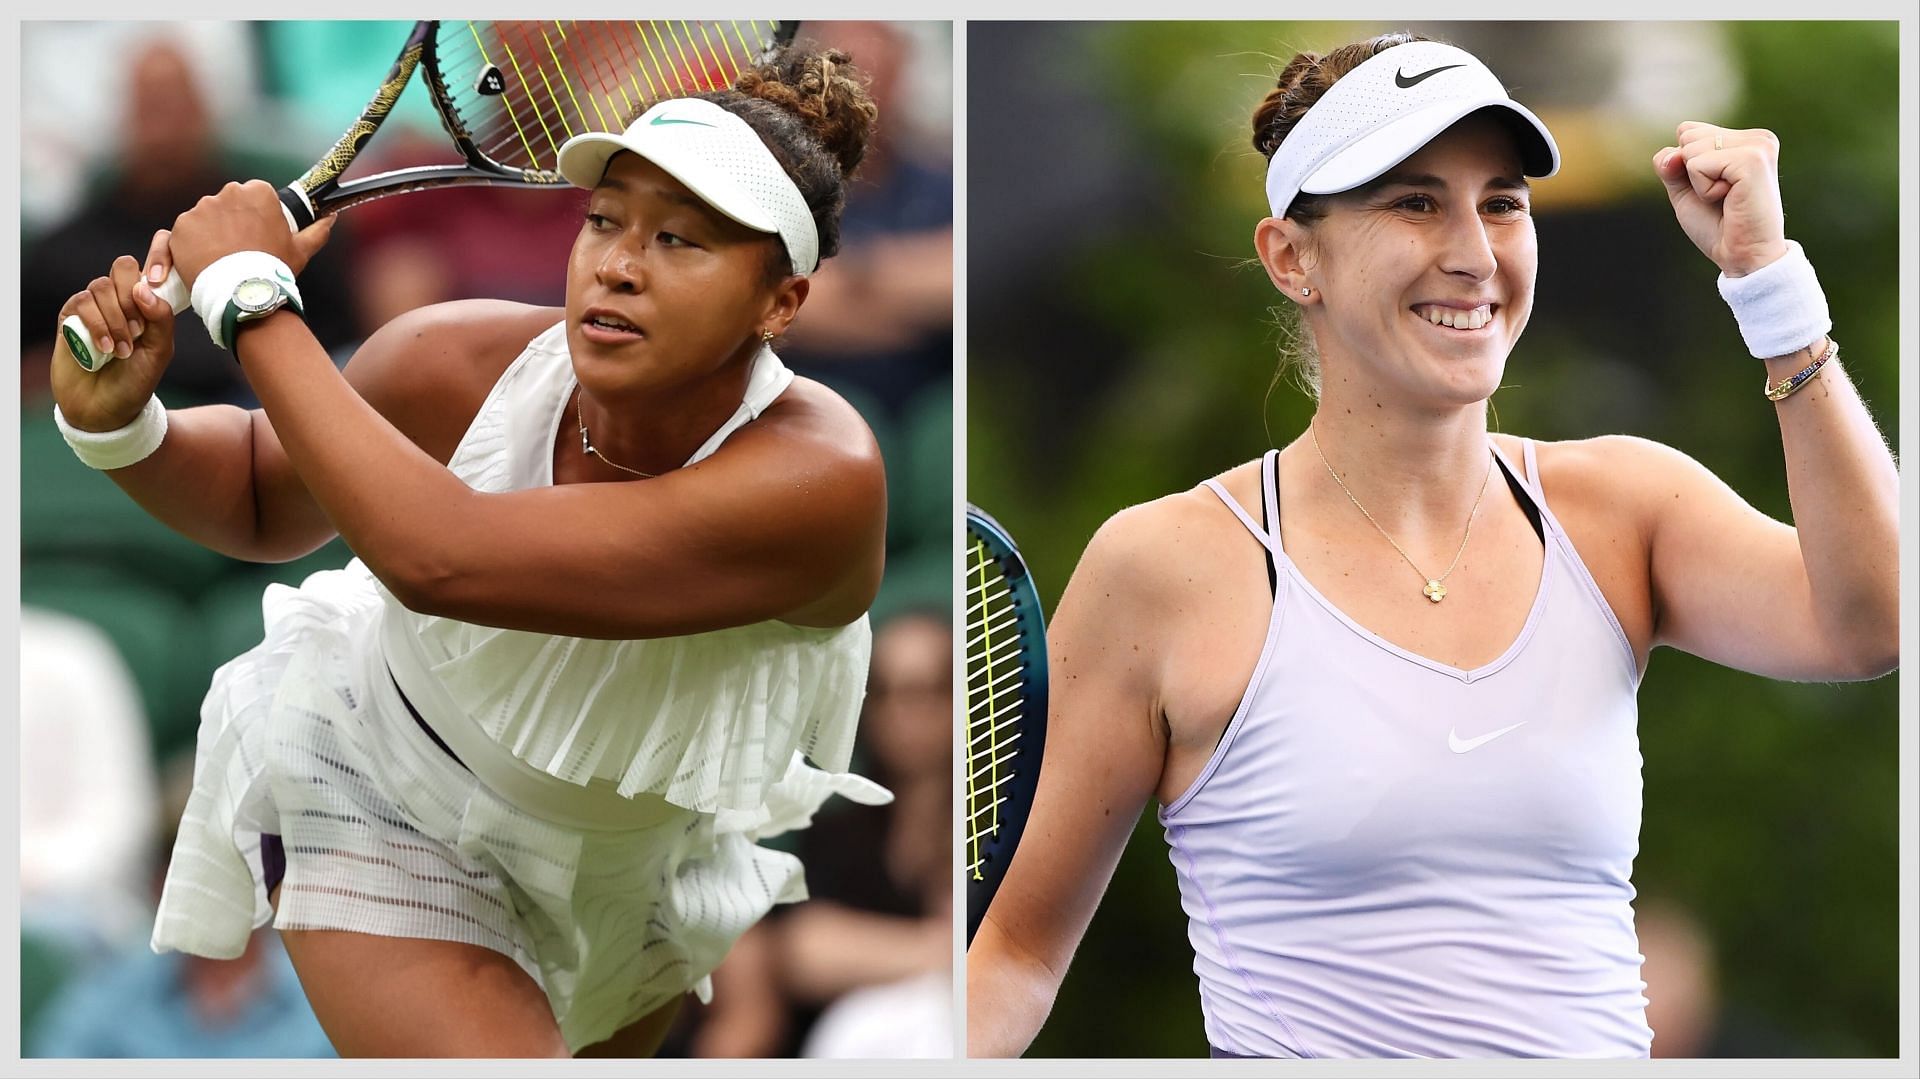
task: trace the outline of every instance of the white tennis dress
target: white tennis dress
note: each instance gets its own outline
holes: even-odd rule
[[[755,839],[804,826],[833,793],[875,805],[891,795],[847,771],[872,645],[867,618],[830,630],[768,622],[678,637],[625,641],[571,638],[476,625],[407,611],[357,558],[345,568],[265,591],[265,640],[217,670],[203,706],[193,788],[169,867],[151,946],[220,958],[238,956],[252,930],[270,920],[280,929],[327,929],[466,942],[509,954],[546,989],[569,1047],[589,1045],[690,989],[708,997],[708,976],[738,936],[777,904],[806,897],[801,864],[794,856],[757,846]],[[448,464],[472,488],[491,493],[551,484],[554,442],[575,384],[562,323],[535,338],[499,379]],[[770,351],[760,353],[742,407],[688,462],[704,458],[781,393],[793,377]],[[261,833],[281,836],[287,859],[277,916],[268,905],[259,850]],[[409,702],[459,758],[448,754],[408,712]]]

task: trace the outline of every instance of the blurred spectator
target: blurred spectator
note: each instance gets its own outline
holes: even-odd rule
[[[823,813],[804,835],[799,853],[806,865],[810,900],[775,912],[742,940],[715,974],[715,1001],[707,1008],[688,1007],[668,1051],[688,1055],[730,1057],[813,1055],[948,1056],[952,1051],[951,780],[953,716],[951,627],[946,617],[915,611],[888,620],[876,633],[861,743],[869,755],[867,773],[894,791],[895,801],[886,807],[842,806]]]
[[[123,63],[92,64],[86,78],[74,78],[74,57],[124,57],[148,43],[163,39],[191,57],[194,69],[215,92],[208,98],[217,128],[243,121],[259,107],[247,23],[202,20],[166,22],[56,21],[28,21],[21,25],[20,173],[22,237],[30,242],[77,211],[90,175],[112,158],[115,147],[114,129],[130,95],[131,69]]]
[[[71,951],[94,952],[125,940],[146,938],[149,883],[144,862],[160,803],[144,712],[130,673],[110,639],[90,623],[62,614],[24,606],[20,612],[20,759],[31,764],[20,770],[21,851],[20,890],[22,924],[67,944]]]
[[[1688,908],[1672,900],[1643,898],[1636,903],[1636,929],[1644,959],[1642,977],[1646,984],[1647,1021],[1654,1034],[1651,1053],[1654,1058],[1712,1058],[1795,1057],[1808,1055],[1808,1050],[1772,1025],[1741,1014],[1721,1001],[1715,946],[1706,927]]]
[[[275,932],[258,929],[241,956],[232,960],[212,960],[181,953],[154,954],[143,936],[64,984],[31,1029],[22,1031],[24,1053],[40,1057],[183,1058],[333,1057],[334,1052],[311,1009]],[[192,755],[184,754],[168,764],[161,817],[165,842],[152,846],[146,859],[150,894],[158,894],[174,831],[191,787]]]
[[[899,982],[856,990],[836,1000],[823,1014],[810,1033],[800,1055],[811,1058],[862,1059],[937,1058],[952,1057],[956,1045],[951,970],[943,967]]]
[[[126,253],[144,261],[154,233],[228,181],[261,178],[285,184],[311,163],[264,155],[224,142],[212,119],[212,99],[230,88],[205,85],[192,56],[168,34],[160,33],[133,46],[127,56],[127,90],[121,101],[117,130],[93,132],[93,140],[113,145],[115,155],[82,196],[72,216],[24,249],[22,266],[23,400],[42,392],[60,306],[95,277],[107,274],[115,257]],[[227,401],[250,403],[253,398],[232,358],[215,346],[190,315],[176,338],[176,354],[159,389],[176,403]],[[301,276],[308,321],[322,341],[335,350],[358,338],[341,275],[348,245],[338,236]]]
[[[910,139],[900,130],[910,113],[904,100],[903,73],[912,60],[913,42],[902,27],[882,22],[807,22],[801,35],[843,50],[871,80],[870,91],[880,107],[880,124],[849,195],[842,222],[843,249],[815,275],[803,317],[796,322],[782,356],[798,371],[837,386],[857,385],[897,415],[918,389],[950,379],[952,343],[952,176],[947,162],[916,159]]]
[[[157,956],[141,943],[72,982],[53,1000],[25,1041],[26,1054],[38,1057],[135,1058],[254,1058],[331,1057],[336,1055],[311,1010],[276,934],[260,929],[239,959],[223,961],[171,953]]]

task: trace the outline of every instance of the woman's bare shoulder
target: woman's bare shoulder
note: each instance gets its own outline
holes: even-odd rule
[[[765,413],[762,427],[778,433],[784,441],[807,445],[850,464],[880,465],[878,445],[867,421],[852,405],[826,385],[809,378],[796,377],[788,389]]]
[[[561,309],[495,300],[461,300],[427,306],[402,314],[368,337],[348,363],[345,375],[358,392],[411,440],[443,462],[449,458],[495,382],[532,339],[564,317]]]
[[[810,512],[826,512],[859,529],[883,522],[886,510],[885,466],[875,437],[862,414],[830,388],[811,379],[796,377],[786,391],[755,421],[725,443],[713,457],[730,469],[744,469],[741,481],[762,485],[770,492],[794,492],[801,496]]]
[[[1631,435],[1611,434],[1561,441],[1534,440],[1539,476],[1536,480],[1551,498],[1563,493],[1571,497],[1590,497],[1603,500],[1625,498],[1636,499],[1650,492],[1671,492],[1708,474],[1706,469],[1686,453],[1651,439]],[[1492,436],[1511,461],[1520,464],[1523,439],[1509,435]]]
[[[1212,489],[1203,484],[1128,507],[1112,515],[1093,535],[1080,562],[1084,571],[1105,576],[1110,575],[1130,581],[1136,589],[1185,591],[1202,569],[1234,554],[1248,539],[1246,530]],[[1257,517],[1260,489],[1257,460],[1236,466],[1212,478],[1252,515]]]

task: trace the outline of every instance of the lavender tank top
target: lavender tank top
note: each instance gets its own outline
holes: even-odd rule
[[[1646,1057],[1650,1047],[1629,883],[1641,819],[1641,762],[1636,732],[1638,668],[1624,632],[1540,492],[1532,442],[1526,442],[1524,478],[1495,450],[1511,484],[1537,511],[1546,553],[1533,607],[1517,638],[1500,658],[1473,670],[1456,669],[1397,647],[1352,621],[1308,583],[1269,532],[1212,480],[1208,484],[1269,552],[1277,583],[1263,652],[1218,748],[1191,787],[1160,812],[1187,917],[1207,1035],[1216,1054],[1267,1057]],[[1278,522],[1274,450],[1262,461],[1264,520]]]

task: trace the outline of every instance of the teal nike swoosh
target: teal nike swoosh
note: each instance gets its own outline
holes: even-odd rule
[[[674,118],[666,116],[655,116],[650,122],[650,126],[676,125],[674,124],[714,127],[713,124],[695,120]]]

